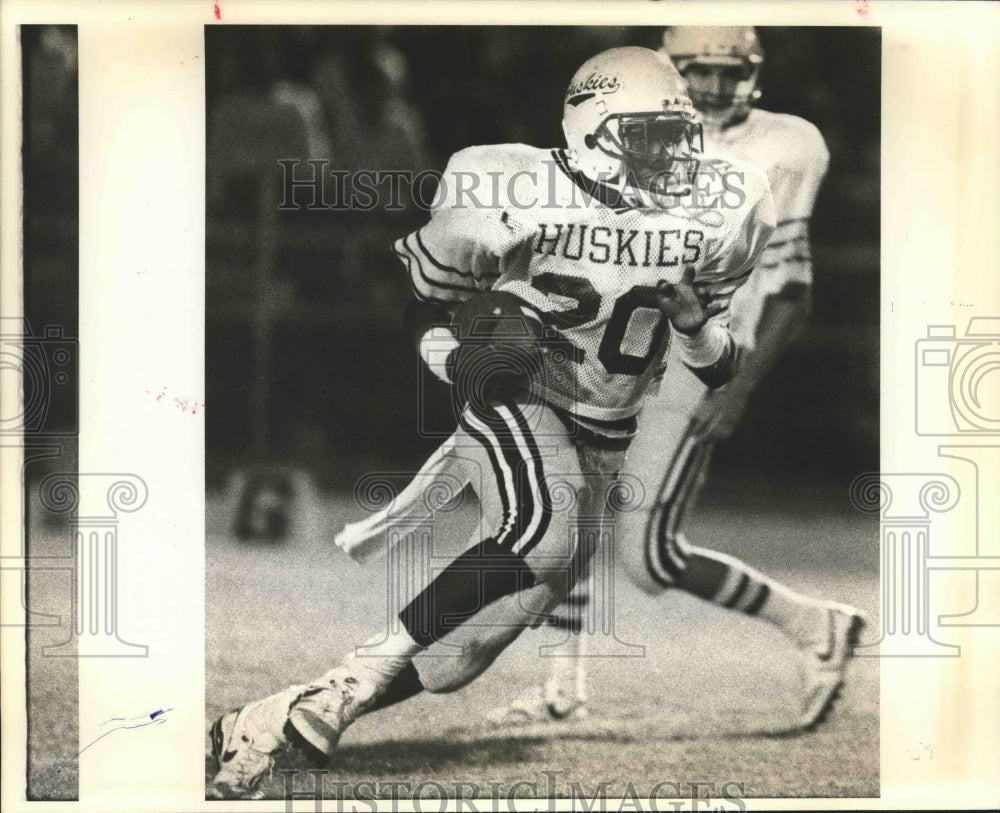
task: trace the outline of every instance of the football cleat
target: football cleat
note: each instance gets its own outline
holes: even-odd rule
[[[264,777],[270,774],[274,763],[274,756],[286,744],[270,733],[263,723],[262,708],[267,701],[262,699],[224,715],[215,721],[210,730],[212,753],[217,761],[219,769],[210,786],[209,797],[217,799],[263,799],[263,794],[259,786]]]
[[[803,729],[810,731],[825,721],[841,693],[847,667],[867,620],[859,610],[848,605],[831,603],[824,606],[824,619],[825,631],[818,642],[803,649],[805,676],[805,696],[800,722]]]
[[[487,713],[486,720],[493,727],[523,726],[540,723],[550,723],[586,719],[589,715],[584,699],[577,697],[561,688],[556,681],[550,678],[540,687],[533,687],[517,697],[506,706],[496,708]]]
[[[375,699],[377,688],[375,682],[364,678],[348,665],[342,665],[333,669],[316,682],[306,687],[289,711],[288,718],[291,725],[307,744],[327,756],[334,751],[344,730],[368,708]]]

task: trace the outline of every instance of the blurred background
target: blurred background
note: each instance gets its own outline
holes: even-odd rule
[[[77,471],[78,381],[76,372],[78,325],[79,165],[77,28],[72,25],[33,25],[20,27],[22,91],[23,253],[24,314],[30,339],[23,346],[23,364],[35,374],[26,375],[23,418],[24,469],[27,486],[24,503],[26,528],[25,553],[30,557],[57,557],[71,563],[75,552],[71,527],[72,514],[43,510],[38,498],[37,485],[46,474]],[[73,657],[42,657],[42,648],[65,643],[71,636],[73,582],[71,569],[54,569],[37,564],[25,574],[23,602],[28,609],[26,637],[28,760],[25,792],[28,800],[75,800],[78,796],[78,660]],[[68,350],[73,363],[59,366],[57,353]],[[11,573],[5,587],[16,585],[17,576]]]
[[[35,337],[45,337],[44,326],[59,326],[67,338],[78,336],[78,79],[76,26],[21,26],[23,94],[23,146],[22,151],[24,222],[24,314]],[[71,380],[69,388],[53,387],[45,423],[56,430],[76,426],[76,382]]]
[[[399,211],[308,211],[309,193],[299,192],[298,208],[279,212],[284,195],[281,159],[299,160],[296,176],[310,177],[309,159],[328,159],[328,170],[443,170],[451,152],[472,145],[518,141],[544,147],[560,145],[563,91],[576,67],[599,50],[629,43],[658,48],[662,29],[617,27],[229,27],[206,28],[207,170],[206,320],[207,474],[210,488],[222,486],[233,471],[267,464],[288,465],[311,474],[323,489],[345,489],[371,469],[403,470],[420,464],[441,439],[419,437],[420,409],[440,417],[438,425],[448,432],[448,390],[422,372],[414,349],[402,334],[402,313],[411,291],[390,243],[425,222],[428,214],[405,197]],[[765,49],[761,108],[800,115],[820,127],[832,158],[813,217],[815,308],[809,330],[758,390],[740,430],[718,454],[717,472],[827,475],[876,469],[878,460],[880,41],[877,28],[762,28],[759,33]]]

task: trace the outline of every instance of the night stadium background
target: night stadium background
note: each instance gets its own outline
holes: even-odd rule
[[[363,514],[351,491],[371,471],[412,472],[439,441],[418,435],[422,410],[448,422],[448,390],[424,375],[401,323],[410,288],[389,245],[428,216],[412,202],[401,211],[282,211],[282,159],[327,158],[334,169],[443,170],[449,154],[465,146],[513,141],[557,147],[564,87],[578,64],[601,49],[621,44],[659,45],[660,28],[220,27],[206,28],[206,591],[206,720],[262,694],[320,673],[380,624],[386,572],[380,567],[359,569],[331,544],[335,531]],[[361,721],[345,738],[330,779],[391,781],[421,778],[511,783],[558,770],[561,796],[575,780],[590,792],[602,781],[612,797],[631,779],[641,790],[663,780],[740,782],[745,796],[878,795],[878,673],[874,658],[855,662],[845,697],[826,726],[808,737],[789,731],[788,711],[797,690],[796,664],[777,632],[679,596],[653,602],[625,584],[616,604],[620,635],[648,646],[644,660],[594,660],[589,687],[595,718],[560,730],[540,727],[497,733],[478,729],[483,713],[546,673],[536,648],[545,637],[524,635],[483,678],[453,696],[424,697]],[[878,525],[850,505],[848,487],[857,474],[878,469],[879,386],[880,40],[877,28],[764,28],[763,108],[802,116],[820,127],[832,157],[813,218],[814,312],[807,330],[757,390],[736,435],[721,448],[689,532],[694,540],[741,557],[797,589],[850,602],[877,616]],[[73,27],[38,26],[25,37],[25,311],[31,324],[77,326],[76,71]],[[29,657],[29,794],[43,799],[74,798],[76,661]],[[239,518],[258,475],[272,485],[288,522],[253,540],[240,539]],[[29,505],[29,544],[34,552],[70,550],[66,526]],[[30,652],[65,636],[51,628],[29,632]],[[53,401],[53,421],[75,421],[73,397]],[[281,796],[278,776],[264,786],[270,796]],[[40,611],[64,611],[42,601]]]
[[[211,27],[207,30],[208,204],[206,271],[208,472],[211,485],[221,485],[232,468],[274,460],[304,466],[325,486],[349,487],[370,465],[418,465],[433,445],[417,438],[417,358],[402,330],[402,308],[411,294],[390,242],[421,224],[428,214],[413,202],[402,211],[307,211],[310,196],[299,189],[297,210],[277,212],[286,195],[280,159],[298,159],[297,178],[311,174],[308,158],[329,159],[329,170],[443,170],[450,154],[469,145],[518,142],[546,147],[562,144],[561,115],[565,87],[576,66],[598,50],[623,44],[658,46],[661,29],[593,28],[448,28]],[[880,87],[878,82],[879,36],[872,30],[770,28],[760,31],[765,53],[762,108],[799,115],[819,126],[831,153],[829,174],[821,190],[812,226],[815,281],[814,316],[807,332],[758,392],[738,433],[719,455],[718,468],[825,473],[878,467],[879,156]],[[431,406],[446,407],[446,392],[429,382]]]

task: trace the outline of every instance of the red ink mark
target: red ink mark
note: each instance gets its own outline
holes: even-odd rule
[[[207,404],[188,398],[181,398],[173,396],[174,405],[183,412],[195,415],[200,410],[204,410]],[[154,394],[151,390],[146,390],[146,393],[151,395],[159,403],[167,392],[168,388],[163,386],[158,394]]]
[[[183,412],[194,415],[198,413],[199,408],[204,409],[205,404],[191,399],[183,399],[175,397],[174,400],[175,405]]]
[[[216,20],[221,20],[221,11],[218,1],[214,5],[214,15]]]
[[[868,0],[858,0],[858,7],[856,10],[858,15],[863,17],[869,14],[869,10],[868,5]]]

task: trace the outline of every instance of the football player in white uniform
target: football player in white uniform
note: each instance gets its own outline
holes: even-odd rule
[[[680,27],[665,30],[662,47],[684,78],[704,126],[705,151],[739,158],[767,172],[775,205],[777,227],[749,280],[732,299],[732,332],[738,343],[740,360],[733,380],[721,388],[710,390],[670,357],[667,378],[658,397],[647,399],[640,421],[642,432],[630,449],[626,470],[644,483],[647,509],[621,516],[616,554],[636,582],[652,595],[676,587],[724,608],[766,620],[775,625],[801,653],[804,668],[803,703],[797,723],[808,730],[824,719],[841,688],[846,666],[864,622],[856,608],[803,596],[730,556],[696,546],[687,539],[681,528],[706,476],[714,445],[732,433],[756,384],[800,331],[809,311],[812,278],[808,226],[817,192],[828,165],[828,151],[817,127],[798,117],[764,111],[752,106],[761,93],[756,85],[764,55],[754,28],[747,27]],[[582,581],[551,622],[571,634],[563,658],[553,660],[553,676],[540,688],[530,689],[488,715],[495,725],[585,717],[585,635],[578,634],[592,600],[587,583]]]
[[[424,360],[437,375],[454,384],[463,404],[457,429],[428,465],[473,485],[482,504],[482,522],[465,552],[442,568],[388,626],[324,675],[223,715],[211,728],[211,746],[220,767],[210,791],[221,797],[259,797],[259,785],[278,751],[291,745],[329,756],[346,727],[364,713],[406,699],[421,691],[445,692],[459,688],[481,674],[526,627],[539,624],[564,600],[603,537],[602,525],[612,521],[609,490],[614,488],[646,389],[659,376],[668,344],[691,373],[711,388],[728,382],[735,365],[735,345],[728,328],[731,294],[745,282],[774,229],[773,203],[764,173],[737,160],[701,156],[701,129],[680,75],[665,56],[644,48],[618,48],[597,55],[582,66],[571,82],[563,108],[567,150],[545,150],[519,145],[476,147],[458,152],[448,164],[430,222],[393,245],[406,269],[417,300],[408,316]],[[381,532],[383,526],[366,522],[338,542],[349,550]],[[712,180],[695,193],[692,178],[707,166]],[[436,646],[446,648],[451,657],[415,657]],[[725,185],[729,172],[742,179],[738,195]],[[480,183],[478,205],[468,193],[477,178]]]

